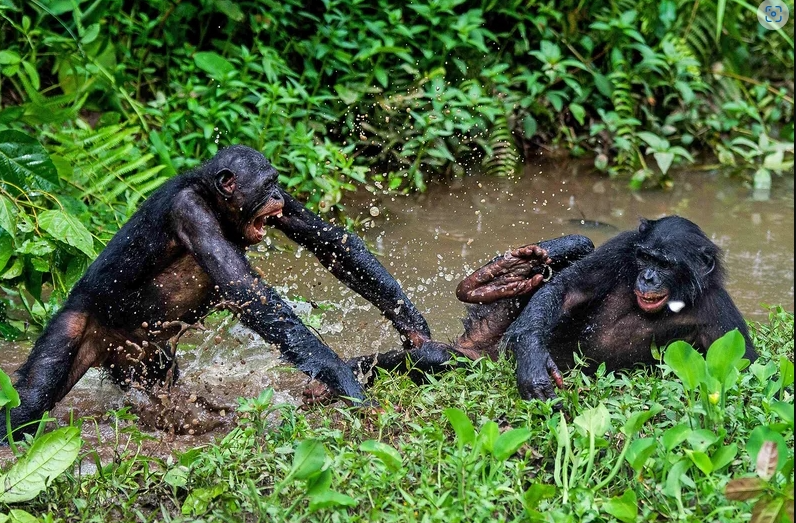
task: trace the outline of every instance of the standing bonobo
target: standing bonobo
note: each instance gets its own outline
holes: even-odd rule
[[[350,367],[307,329],[275,291],[259,279],[245,257],[245,248],[263,240],[266,225],[274,226],[311,251],[340,280],[379,308],[403,337],[406,346],[419,345],[431,336],[426,322],[397,283],[354,234],[323,221],[277,185],[277,172],[259,152],[239,145],[225,149],[196,170],[175,177],[149,197],[109,243],[72,290],[62,309],[50,322],[17,372],[15,384],[22,404],[11,412],[13,428],[36,419],[62,399],[91,366],[103,366],[120,385],[139,384],[147,388],[175,380],[174,348],[170,342],[188,325],[199,321],[214,305],[232,309],[245,325],[279,348],[284,359],[342,395],[362,401],[364,394]],[[0,438],[5,438],[5,426],[0,424]]]

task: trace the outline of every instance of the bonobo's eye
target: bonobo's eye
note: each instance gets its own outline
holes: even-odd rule
[[[215,181],[215,187],[220,194],[226,198],[228,198],[232,196],[236,188],[236,175],[228,169],[222,169],[217,173]]]
[[[639,247],[636,251],[635,255],[638,262],[643,265],[647,266],[652,264],[654,260],[652,256],[648,252],[643,249]]]

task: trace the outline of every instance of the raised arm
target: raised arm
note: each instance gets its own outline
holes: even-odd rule
[[[243,250],[227,240],[218,221],[207,205],[204,199],[191,191],[185,191],[175,198],[173,214],[178,237],[213,281],[222,300],[229,302],[230,308],[239,314],[242,322],[269,342],[276,345],[285,359],[310,376],[318,379],[342,395],[360,399],[364,397],[363,390],[350,368],[332,350],[317,339],[293,312],[290,306],[271,288],[259,281],[245,257]]]
[[[280,190],[285,202],[281,217],[271,217],[268,223],[280,229],[292,240],[312,251],[323,265],[336,277],[379,309],[393,324],[403,338],[405,343],[418,347],[430,339],[430,331],[424,318],[405,294],[398,283],[367,248],[362,240],[352,232],[324,221],[283,190]]]

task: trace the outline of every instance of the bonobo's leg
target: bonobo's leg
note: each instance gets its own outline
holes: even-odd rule
[[[482,304],[492,303],[500,299],[516,297],[533,293],[543,282],[548,280],[557,272],[565,268],[575,261],[593,252],[594,246],[590,239],[580,235],[570,235],[529,245],[514,249],[501,256],[497,257],[468,276],[457,287],[456,293],[459,300],[467,303]]]
[[[494,259],[463,280],[457,288],[457,298],[470,304],[464,322],[464,333],[454,341],[454,348],[474,359],[486,354],[494,360],[498,355],[498,346],[505,332],[519,316],[532,296],[543,283],[568,266],[594,251],[593,243],[586,236],[570,235],[521,247]]]
[[[70,309],[67,304],[49,323],[35,344],[26,362],[16,371],[14,385],[22,401],[21,405],[11,410],[11,420],[12,428],[39,418],[59,401],[91,366],[97,364],[99,356],[87,342],[85,334],[90,321],[87,314]],[[6,423],[0,423],[0,442],[6,438]],[[36,428],[29,426],[22,430],[28,432]]]

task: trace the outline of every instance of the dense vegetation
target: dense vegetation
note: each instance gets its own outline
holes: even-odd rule
[[[773,309],[770,322],[753,330],[761,358],[745,372],[737,372],[745,345],[737,330],[716,342],[705,359],[685,343],[675,343],[665,351],[661,371],[641,369],[625,374],[599,372],[593,378],[574,371],[563,394],[564,413],[554,413],[548,403],[519,400],[511,362],[482,360],[434,379],[420,388],[401,376],[380,376],[373,392],[383,411],[322,407],[303,414],[290,405],[274,405],[270,389],[252,400],[241,400],[239,424],[223,438],[165,460],[147,455],[144,435],[125,410],[110,414],[115,431],[102,442],[113,450],[114,459],[101,459],[95,447],[80,451],[78,429],[66,426],[36,441],[26,457],[0,478],[0,502],[17,501],[9,513],[12,522],[59,521],[389,521],[468,522],[517,521],[624,523],[673,520],[706,523],[753,523],[792,523],[793,519],[793,315]],[[45,490],[44,465],[67,471]],[[71,463],[76,458],[99,469],[96,474],[79,473]]]
[[[197,164],[228,143],[243,143],[262,150],[282,172],[281,182],[323,212],[340,205],[344,192],[364,183],[396,191],[422,190],[430,180],[461,176],[473,168],[497,175],[509,175],[521,161],[554,154],[586,156],[610,176],[624,177],[633,188],[670,185],[669,168],[696,160],[726,167],[760,187],[793,167],[793,23],[780,32],[765,31],[757,22],[754,5],[740,0],[584,1],[520,0],[323,1],[283,0],[0,0],[0,338],[17,338],[27,320],[42,326],[97,252],[146,196],[172,175]],[[381,376],[373,392],[385,411],[371,414],[345,409],[302,412],[272,404],[268,394],[242,402],[240,424],[218,442],[165,461],[140,452],[145,438],[125,411],[116,412],[115,459],[103,464],[94,450],[80,450],[78,431],[71,426],[19,445],[28,455],[2,475],[3,502],[16,502],[0,521],[55,521],[239,520],[490,521],[494,519],[564,521],[747,521],[754,505],[756,521],[793,521],[793,315],[774,310],[770,324],[756,328],[762,359],[740,375],[732,358],[703,361],[681,344],[666,361],[663,380],[651,370],[590,378],[575,371],[564,394],[565,414],[553,414],[549,405],[518,400],[510,362],[479,362],[418,388],[399,377]],[[7,379],[0,375],[0,407],[18,401]],[[95,459],[99,472],[85,475],[70,465],[77,453],[85,464]],[[48,488],[42,465],[68,470]]]
[[[40,324],[93,256],[143,198],[173,174],[201,162],[227,143],[244,143],[262,150],[281,170],[283,183],[323,211],[339,204],[344,191],[365,182],[396,190],[423,189],[430,177],[459,176],[474,166],[493,174],[511,173],[519,161],[556,149],[576,155],[592,154],[595,167],[627,178],[633,186],[670,183],[666,175],[672,165],[704,152],[765,186],[773,173],[793,169],[793,25],[774,33],[759,26],[753,6],[744,2],[719,0],[609,1],[592,2],[437,0],[422,2],[335,0],[308,3],[301,0],[201,0],[178,2],[167,0],[7,0],[0,3],[0,282],[6,289],[26,288],[22,303]],[[53,283],[52,304],[41,300],[41,281]],[[14,335],[6,323],[2,333]]]

